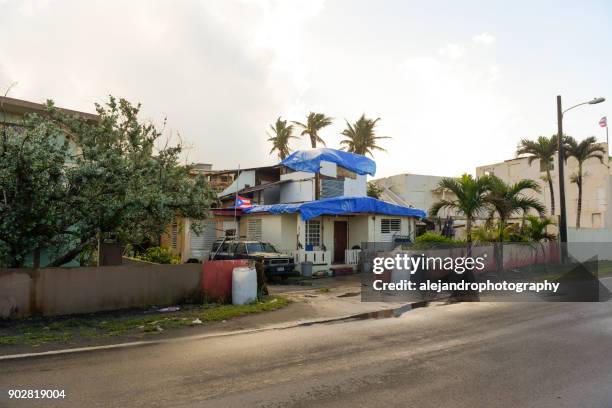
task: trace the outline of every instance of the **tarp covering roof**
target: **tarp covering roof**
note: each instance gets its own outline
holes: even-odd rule
[[[405,207],[393,204],[369,197],[337,197],[333,198],[319,200],[302,203],[286,204],[260,205],[256,205],[250,208],[243,209],[243,213],[253,213],[266,212],[274,214],[291,213],[300,212],[303,220],[309,220],[321,215],[343,215],[355,213],[369,213],[423,218],[427,215],[423,210]]]
[[[297,171],[304,171],[314,173],[319,173],[321,165],[321,161],[329,161],[341,166],[360,175],[371,174],[369,175],[374,176],[376,172],[376,165],[374,161],[364,156],[344,151],[328,148],[318,148],[307,150],[299,150],[294,152],[281,162],[280,164]]]

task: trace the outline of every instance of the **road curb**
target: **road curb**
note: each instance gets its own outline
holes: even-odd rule
[[[378,311],[366,312],[330,318],[317,319],[306,321],[296,321],[286,324],[267,326],[258,328],[205,334],[179,337],[167,339],[135,341],[108,345],[81,347],[33,353],[25,353],[5,355],[0,356],[0,361],[6,361],[47,357],[90,352],[111,350],[173,343],[182,341],[211,339],[231,336],[256,333],[275,330],[282,330],[300,327],[306,327],[321,324],[339,323],[341,322],[398,317],[409,311],[417,308],[426,307],[432,302],[424,301],[420,301],[406,304],[402,306],[388,309],[382,309]],[[435,299],[435,301],[447,300],[446,298]]]

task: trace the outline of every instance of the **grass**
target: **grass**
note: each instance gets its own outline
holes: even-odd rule
[[[38,346],[42,344],[106,338],[128,335],[143,336],[177,328],[203,325],[211,322],[227,320],[235,317],[279,309],[287,305],[289,301],[281,296],[268,296],[260,301],[245,305],[206,304],[182,306],[180,311],[163,313],[156,310],[148,311],[141,310],[52,318],[35,317],[16,321],[8,321],[0,322],[0,346],[15,345],[23,345]]]

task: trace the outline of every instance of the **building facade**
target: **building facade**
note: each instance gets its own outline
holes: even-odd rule
[[[595,158],[587,160],[583,165],[583,183],[581,221],[581,228],[607,229],[612,227],[612,214],[608,207],[612,194],[612,173],[608,160],[608,147],[606,143],[600,143],[605,150],[603,163]],[[537,181],[542,189],[539,193],[529,190],[526,194],[537,198],[547,206],[547,215],[555,217],[559,216],[559,194],[558,159],[556,155],[548,165],[550,170],[555,202],[555,213],[551,215],[551,200],[549,183],[546,178],[546,164],[536,159],[530,165],[528,157],[514,158],[503,162],[480,166],[476,168],[476,175],[480,177],[487,174],[493,174],[508,183],[515,183],[522,179],[531,179]],[[575,158],[569,157],[565,166],[565,186],[567,225],[572,228],[576,228],[578,193],[578,186],[570,180],[578,172],[578,164]]]

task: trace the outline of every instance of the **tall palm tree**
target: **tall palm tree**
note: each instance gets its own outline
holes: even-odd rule
[[[526,139],[522,139],[516,152],[517,156],[524,155],[529,155],[528,162],[531,165],[533,161],[537,159],[542,163],[550,163],[553,159],[555,154],[558,150],[558,139],[557,135],[554,135],[549,138],[544,136],[537,137],[539,138],[534,141]],[[546,180],[549,186],[551,203],[551,215],[555,215],[555,202],[553,186],[553,182],[551,177],[550,166],[546,164]]]
[[[302,129],[301,136],[308,135],[310,139],[312,148],[316,148],[317,143],[325,144],[324,140],[318,135],[318,131],[332,123],[333,119],[334,118],[328,117],[321,113],[310,112],[307,118],[306,124],[299,122],[295,121],[291,122],[296,125]]]
[[[524,179],[512,184],[506,183],[498,177],[494,175],[490,177],[490,189],[485,199],[490,206],[490,216],[498,215],[499,219],[499,236],[501,240],[508,221],[511,217],[520,213],[525,216],[531,210],[535,210],[542,216],[545,211],[545,206],[536,198],[530,197],[523,194],[527,190],[540,191],[540,185],[534,180],[528,179]]]
[[[595,137],[589,137],[583,140],[579,143],[572,137],[566,136],[565,144],[566,162],[569,157],[574,157],[578,162],[578,169],[577,173],[571,176],[571,182],[576,184],[578,187],[578,196],[576,222],[576,228],[580,228],[580,223],[582,203],[583,181],[584,176],[583,171],[583,165],[588,159],[595,158],[604,163],[605,148],[597,143]]]
[[[289,154],[291,150],[288,145],[290,139],[296,138],[293,134],[293,125],[287,125],[287,120],[282,120],[280,116],[274,125],[270,125],[273,134],[268,133],[269,138],[268,141],[272,142],[273,146],[270,152],[271,153],[276,150],[279,158],[282,162]]]
[[[388,139],[391,137],[385,136],[376,136],[375,131],[375,127],[380,118],[372,119],[365,118],[365,114],[363,114],[353,125],[346,121],[347,128],[340,133],[344,136],[347,137],[339,143],[346,145],[347,151],[362,155],[368,154],[373,157],[373,150],[387,151],[385,149],[377,145],[377,140],[384,139]]]
[[[430,216],[435,217],[443,209],[453,210],[458,213],[466,217],[466,238],[469,246],[472,240],[472,225],[474,220],[487,209],[487,204],[486,197],[488,193],[490,182],[490,176],[484,176],[479,178],[475,178],[468,174],[465,174],[459,178],[445,178],[441,179],[438,185],[439,188],[448,190],[454,194],[455,199],[443,199],[433,204],[429,210]]]

